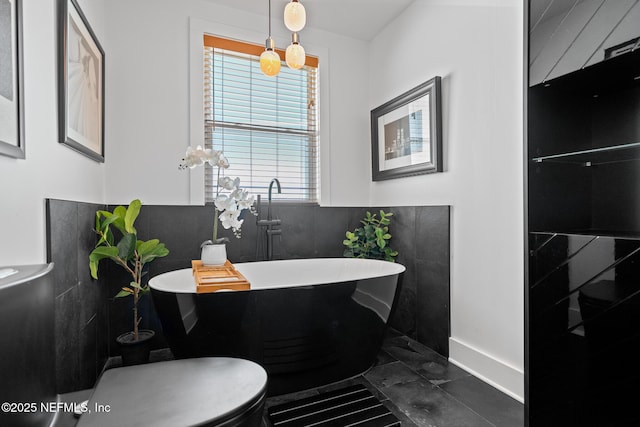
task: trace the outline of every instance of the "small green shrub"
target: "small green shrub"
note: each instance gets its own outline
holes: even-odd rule
[[[398,252],[394,250],[389,246],[389,242],[392,236],[389,231],[390,218],[394,213],[386,213],[382,210],[379,211],[380,217],[367,211],[365,218],[361,222],[364,226],[356,228],[353,232],[349,231],[346,232],[346,239],[342,241],[346,247],[344,254],[345,257],[379,259],[394,262]]]

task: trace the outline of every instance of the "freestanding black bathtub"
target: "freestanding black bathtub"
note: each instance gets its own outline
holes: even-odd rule
[[[197,294],[191,269],[177,270],[159,275],[149,280],[154,303],[162,324],[164,334],[176,359],[204,356],[230,356],[252,360],[262,365],[269,374],[268,395],[277,395],[318,386],[354,376],[367,370],[374,362],[384,337],[387,322],[394,302],[398,277],[406,268],[402,265],[383,261],[360,259],[334,258],[318,258],[234,264],[251,284],[251,291],[219,291],[215,293]]]

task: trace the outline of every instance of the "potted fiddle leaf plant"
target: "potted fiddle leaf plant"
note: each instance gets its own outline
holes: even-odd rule
[[[101,210],[96,211],[96,218],[95,231],[99,238],[97,244],[89,256],[89,263],[91,275],[94,279],[98,279],[98,269],[100,261],[104,259],[109,259],[124,269],[128,274],[130,281],[114,296],[118,298],[133,297],[133,319],[132,330],[117,337],[117,341],[120,346],[124,366],[147,362],[150,350],[150,341],[156,333],[152,330],[139,329],[141,318],[138,312],[138,303],[141,297],[150,292],[147,284],[143,282],[143,278],[146,273],[145,266],[156,258],[163,257],[169,254],[169,250],[157,238],[145,241],[138,239],[134,224],[141,210],[141,201],[135,198],[128,207],[120,206],[115,207],[112,212]]]
[[[389,245],[391,235],[389,232],[390,218],[394,215],[391,212],[387,213],[380,209],[380,218],[375,214],[367,212],[365,217],[361,222],[364,226],[356,228],[353,232],[347,230],[343,244],[346,248],[344,252],[344,257],[379,259],[394,262],[398,252],[392,249]]]

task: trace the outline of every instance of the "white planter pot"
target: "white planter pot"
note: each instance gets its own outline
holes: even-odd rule
[[[225,264],[227,257],[226,248],[226,244],[221,243],[219,244],[206,244],[202,246],[201,258],[203,265],[210,266],[220,266]]]

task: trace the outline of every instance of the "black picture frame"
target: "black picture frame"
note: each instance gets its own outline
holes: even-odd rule
[[[436,76],[371,111],[372,181],[378,181],[443,171],[441,93],[441,77]]]
[[[22,0],[0,0],[0,114],[0,155],[21,159],[26,158],[25,143],[24,107],[23,66],[23,31]]]
[[[105,65],[105,53],[90,25],[76,0],[58,0],[58,120],[59,142],[77,151],[98,162],[104,162],[104,120],[105,94],[104,87]],[[68,96],[73,92],[73,97]]]

